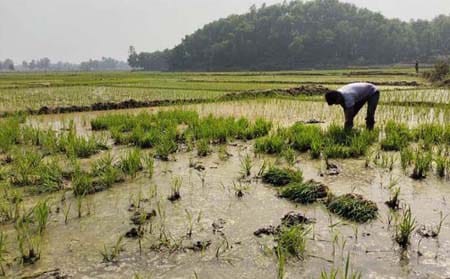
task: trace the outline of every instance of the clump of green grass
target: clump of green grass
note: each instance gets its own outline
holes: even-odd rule
[[[385,133],[385,138],[381,142],[381,148],[386,151],[398,151],[408,146],[410,139],[411,141],[411,136],[410,132],[408,128],[405,124],[399,123],[392,121],[388,121],[384,129]]]
[[[87,158],[97,153],[101,150],[105,150],[108,148],[106,144],[98,139],[94,136],[88,136],[86,137],[77,135],[73,123],[70,124],[68,132],[63,133],[59,138],[58,143],[59,149],[64,153],[70,157],[83,158]]]
[[[276,239],[278,247],[282,252],[283,254],[292,256],[296,257],[300,259],[304,259],[305,253],[306,252],[307,238],[311,230],[310,228],[303,225],[299,225],[295,226],[288,227],[282,226],[278,235]]]
[[[410,243],[411,234],[412,234],[416,227],[416,222],[414,218],[412,216],[410,208],[408,207],[407,209],[403,211],[402,216],[401,216],[399,221],[396,225],[395,239],[398,244],[403,248],[407,248]]]
[[[328,187],[320,183],[311,180],[307,182],[303,183],[292,183],[285,187],[280,190],[280,197],[285,198],[297,203],[306,204],[316,202],[317,200],[327,198],[329,191]]]
[[[169,201],[173,202],[178,200],[181,199],[181,195],[180,191],[182,184],[182,178],[179,176],[177,176],[173,178],[171,188],[171,192],[168,198]]]
[[[21,217],[21,211],[23,202],[23,198],[21,193],[17,190],[12,188],[9,184],[0,185],[1,192],[0,199],[0,224],[8,222],[14,222]]]
[[[0,153],[3,153],[8,151],[14,145],[20,141],[20,126],[21,120],[17,117],[10,117],[12,118],[2,119],[0,122]]]
[[[49,217],[50,211],[50,207],[47,200],[42,200],[44,201],[39,201],[35,207],[33,209],[33,217],[37,225],[37,229],[40,235],[43,233],[47,225]]]
[[[446,134],[447,132],[442,125],[436,124],[419,124],[413,131],[413,135],[416,141],[422,140],[426,146],[427,145],[440,144],[445,142],[448,137]]]
[[[119,166],[121,170],[122,170],[124,174],[134,177],[139,171],[143,169],[143,166],[141,160],[141,153],[138,149],[134,149],[132,150],[127,152],[121,159],[119,163]]]
[[[104,245],[103,249],[100,253],[103,259],[103,262],[107,263],[108,262],[112,262],[116,261],[121,252],[124,251],[123,236],[120,236],[117,240],[115,244],[110,248],[106,247],[106,245]]]
[[[378,209],[377,205],[373,202],[365,199],[361,195],[353,194],[347,194],[332,198],[327,207],[332,212],[344,218],[355,222],[362,223],[367,222],[376,218],[378,214]]]
[[[274,154],[281,154],[284,149],[286,148],[286,144],[285,140],[281,135],[275,134],[273,135],[257,139],[255,143],[255,151],[259,153]]]
[[[325,134],[325,137],[323,145],[323,153],[326,158],[354,158],[359,157],[365,155],[370,145],[374,143],[377,139],[378,131],[371,131],[365,130],[353,129],[349,131],[339,126],[335,125],[331,125]]]
[[[320,127],[298,123],[290,128],[287,133],[288,134],[289,144],[295,149],[301,152],[305,152],[309,150],[322,139],[323,133]]]
[[[105,189],[109,188],[115,183],[123,181],[123,172],[119,167],[114,164],[114,159],[110,153],[109,153],[104,156],[93,163],[91,169],[91,174],[93,178],[93,183],[95,187],[99,190],[101,189]]]
[[[411,176],[414,179],[421,179],[426,178],[427,174],[431,167],[432,160],[432,156],[430,152],[422,151],[418,151],[415,153],[414,158],[414,167]]]
[[[241,160],[241,173],[243,177],[247,177],[251,175],[251,171],[253,167],[253,163],[251,158],[249,154],[246,154]]]
[[[8,252],[6,247],[7,237],[5,233],[4,232],[0,232],[0,274],[1,276],[5,276],[5,271],[3,265],[6,261],[6,258],[5,258]]]
[[[321,272],[320,279],[339,279],[337,278],[346,279],[360,279],[362,278],[362,274],[360,272],[352,271],[350,267],[350,252],[347,256],[344,269],[343,270],[339,269],[335,269],[333,268],[329,273],[325,271]]]
[[[197,146],[197,155],[201,157],[204,157],[211,153],[211,149],[209,143],[210,142],[206,139],[200,139],[197,143],[196,148]]]
[[[13,163],[12,170],[10,178],[11,183],[16,186],[37,185],[39,178],[39,168],[41,164],[43,157],[41,153],[30,150],[24,149],[22,150],[15,150],[13,157]]]
[[[438,176],[442,178],[446,176],[446,173],[448,176],[448,171],[450,166],[450,162],[449,157],[446,151],[439,150],[434,158],[434,160],[436,167],[436,172]]]
[[[285,168],[283,169],[272,166],[262,175],[263,182],[277,186],[284,186],[290,183],[297,182],[297,183],[301,183],[303,179],[303,175],[301,171],[299,170],[294,170]]]
[[[163,135],[155,147],[156,158],[157,157],[162,160],[167,161],[169,160],[169,155],[177,151],[178,147],[177,143],[174,138],[169,135]]]
[[[93,179],[91,175],[81,170],[79,166],[77,166],[73,174],[71,182],[72,186],[72,190],[75,196],[79,196],[82,197],[86,195],[94,193],[95,191],[93,184]]]
[[[414,154],[412,149],[408,147],[401,149],[400,152],[401,166],[403,171],[406,172],[408,168],[412,163],[414,160]]]

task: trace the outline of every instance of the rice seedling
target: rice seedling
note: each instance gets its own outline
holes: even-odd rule
[[[164,161],[168,161],[169,159],[169,155],[177,151],[178,147],[177,143],[175,142],[173,138],[171,138],[168,136],[161,136],[161,137],[160,141],[156,144],[155,149],[156,157]]]
[[[218,147],[218,156],[221,161],[225,161],[232,155],[228,153],[227,149],[227,145],[223,144]]]
[[[388,121],[384,128],[385,134],[385,138],[381,142],[381,148],[386,151],[398,151],[404,149],[408,145],[411,138],[410,132],[408,128],[405,124],[397,123],[393,121]]]
[[[134,177],[136,176],[139,171],[143,169],[142,163],[141,160],[141,153],[138,149],[134,149],[132,150],[127,152],[121,159],[119,163],[119,166],[123,173],[129,176]]]
[[[54,192],[62,189],[63,185],[63,172],[56,159],[54,159],[49,162],[41,164],[38,168],[38,173],[40,177],[36,188],[37,192],[41,193],[48,192]]]
[[[14,153],[13,166],[11,175],[10,179],[12,184],[19,186],[34,185],[39,181],[38,171],[42,161],[43,156],[39,152],[29,151],[24,149],[22,150],[18,150]]]
[[[39,233],[40,234],[44,234],[43,233],[46,228],[48,222],[50,211],[50,207],[47,200],[42,200],[44,201],[39,201],[35,207],[33,209],[33,215],[34,219],[37,224],[37,229]]]
[[[262,176],[263,182],[274,185],[275,186],[284,186],[290,183],[297,182],[297,183],[301,183],[303,179],[303,175],[301,171],[300,170],[286,169],[288,168],[282,169],[272,166],[271,166]]]
[[[236,197],[241,198],[243,197],[245,192],[248,191],[249,187],[248,185],[242,184],[242,182],[238,181],[240,182],[234,182],[233,181],[232,188],[234,192]]]
[[[432,156],[430,152],[423,152],[418,150],[415,154],[414,159],[414,166],[413,171],[411,175],[412,178],[417,180],[421,179],[426,178],[427,174],[431,167],[432,160]]]
[[[412,234],[416,227],[416,223],[415,218],[412,217],[411,209],[409,207],[403,211],[399,221],[396,223],[395,228],[395,241],[404,249],[406,249],[410,243],[411,234]]]
[[[344,195],[332,198],[331,199],[327,206],[330,211],[346,219],[359,223],[363,223],[367,222],[376,218],[378,214],[378,209],[377,205],[373,202],[365,199],[361,195],[353,194]]]
[[[391,195],[389,200],[387,202],[386,200],[386,205],[390,208],[394,210],[396,210],[400,208],[400,203],[399,199],[400,191],[400,187],[393,187],[391,188],[390,189]]]
[[[400,150],[401,165],[402,169],[405,173],[406,172],[408,168],[412,163],[414,160],[414,154],[412,149],[410,148],[404,148]]]
[[[450,165],[450,161],[447,154],[444,154],[447,152],[440,151],[439,150],[434,158],[434,160],[436,167],[436,172],[438,176],[442,178],[446,176],[448,170]]]
[[[11,188],[9,184],[1,185],[2,191],[0,198],[0,224],[7,222],[16,222],[21,216],[21,211],[23,202],[23,198],[22,194],[18,191]]]
[[[10,117],[12,118],[7,118],[7,119],[0,122],[0,153],[3,153],[8,151],[15,144],[19,142],[20,138],[20,119],[17,117]]]
[[[75,169],[75,171],[72,178],[71,183],[72,190],[75,196],[83,196],[94,193],[95,191],[93,183],[93,179],[91,175],[81,170],[79,166]]]
[[[253,164],[251,156],[248,154],[247,154],[240,160],[241,168],[241,173],[243,177],[247,177],[251,175],[251,171],[253,167]]]
[[[277,236],[276,241],[279,248],[284,254],[296,257],[300,259],[304,259],[304,255],[306,250],[307,238],[311,230],[311,228],[300,225],[288,227],[282,226],[280,232]]]
[[[182,182],[182,177],[180,176],[175,176],[172,180],[171,188],[171,192],[168,198],[169,201],[173,202],[178,200],[181,199],[180,188],[181,190]]]
[[[104,156],[98,160],[94,161],[91,167],[91,175],[93,179],[93,184],[96,191],[100,191],[111,187],[114,183],[121,182],[123,179],[122,171],[119,167],[114,164],[114,159],[110,153],[109,153]]]
[[[28,264],[32,264],[39,260],[41,251],[40,250],[41,238],[39,234],[38,235],[34,234],[31,227],[28,221],[23,220],[15,223],[14,227],[16,231],[17,235],[18,250],[20,255],[20,260],[24,263]]]
[[[188,238],[191,238],[192,236],[194,223],[193,218],[192,212],[190,210],[186,209],[185,210],[186,216],[188,223],[188,229],[186,234]]]
[[[285,270],[286,260],[286,256],[284,250],[280,247],[282,246],[277,246],[276,250],[277,252],[278,263],[277,278],[279,279],[283,279],[285,275],[286,271]]]
[[[360,272],[352,271],[350,265],[350,254],[349,252],[346,258],[345,266],[343,270],[338,269],[334,269],[334,268],[328,272],[324,271],[323,270],[320,276],[320,279],[360,279],[362,278],[362,274]]]
[[[147,154],[143,159],[146,171],[147,169],[148,178],[152,178],[154,174],[154,159],[152,154]]]
[[[70,212],[72,204],[73,203],[64,203],[63,210],[64,220],[64,224],[67,225],[68,223],[68,219]]]
[[[108,149],[107,145],[102,141],[101,141],[94,136],[85,137],[81,136],[77,136],[75,128],[73,122],[69,125],[69,131],[59,136],[58,143],[59,149],[64,153],[70,157],[83,158],[87,158],[101,150],[104,150]]]
[[[303,183],[296,182],[292,183],[285,187],[280,190],[279,197],[286,198],[294,202],[304,204],[312,203],[318,201],[316,200],[327,198],[329,191],[328,187],[320,183],[311,180],[307,182]]]
[[[200,139],[197,143],[196,148],[197,146],[197,155],[201,157],[204,157],[211,153],[211,149],[209,145],[209,141],[206,139]]]
[[[295,151],[290,147],[289,147],[284,150],[283,150],[281,154],[288,164],[289,166],[293,166],[295,164],[297,155]]]
[[[0,232],[0,274],[1,276],[5,276],[6,274],[3,265],[6,261],[6,258],[5,258],[8,253],[6,246],[7,238],[6,234],[4,232]]]
[[[297,123],[290,128],[287,133],[288,135],[289,143],[292,147],[300,152],[304,152],[312,148],[313,144],[320,144],[321,140],[320,139],[324,136],[320,128],[316,126],[306,125],[299,123]]]
[[[103,249],[100,253],[103,259],[103,263],[115,262],[120,254],[120,253],[124,251],[123,236],[120,236],[112,247],[108,248],[105,243]]]
[[[281,154],[282,151],[286,148],[286,144],[284,138],[279,135],[273,135],[265,137],[261,138],[258,138],[255,143],[255,151],[259,153],[274,154]]]

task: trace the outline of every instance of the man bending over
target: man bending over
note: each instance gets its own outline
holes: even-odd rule
[[[345,129],[353,129],[353,120],[363,106],[367,103],[368,105],[366,121],[366,125],[369,130],[373,130],[375,123],[375,114],[379,99],[380,93],[375,85],[368,83],[351,83],[335,91],[329,91],[325,96],[328,105],[340,105],[343,107],[345,115]]]

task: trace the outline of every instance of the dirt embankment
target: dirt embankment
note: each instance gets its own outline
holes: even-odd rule
[[[257,90],[229,93],[217,98],[208,99],[200,98],[196,99],[158,100],[137,100],[131,99],[120,102],[106,102],[94,103],[90,105],[55,106],[46,106],[36,109],[29,109],[17,112],[0,112],[0,117],[5,117],[20,113],[24,113],[32,115],[62,114],[66,113],[81,112],[96,111],[117,110],[139,108],[150,107],[167,106],[179,104],[191,104],[232,100],[241,99],[263,97],[274,97],[285,96],[289,97],[302,96],[312,96],[325,94],[328,90],[326,87],[313,85],[309,85],[286,89]]]

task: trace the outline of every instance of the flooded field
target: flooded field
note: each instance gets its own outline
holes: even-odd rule
[[[447,178],[440,178],[435,162],[424,179],[412,179],[404,168],[400,153],[380,150],[379,143],[372,145],[365,155],[343,159],[324,152],[319,158],[311,159],[312,151],[268,155],[261,152],[258,139],[241,140],[232,137],[219,144],[212,139],[203,147],[198,143],[190,148],[188,140],[181,141],[177,150],[161,161],[159,146],[143,148],[139,155],[144,166],[102,191],[80,195],[74,194],[75,173],[70,173],[58,191],[37,195],[27,187],[16,187],[24,196],[15,224],[5,219],[1,228],[6,239],[1,263],[7,277],[16,278],[300,278],[318,278],[336,273],[343,276],[347,262],[355,276],[360,273],[365,278],[444,278],[450,276],[450,234],[447,219],[450,190]],[[23,126],[32,126],[44,130],[50,128],[63,134],[71,129],[83,137],[96,137],[105,139],[108,150],[96,152],[86,158],[75,159],[84,171],[88,171],[98,161],[110,155],[115,163],[132,153],[132,144],[118,144],[114,132],[115,119],[110,130],[93,131],[90,124],[108,120],[111,115],[126,114],[140,116],[143,112],[172,111],[196,111],[201,118],[210,115],[229,117],[246,117],[252,122],[259,118],[270,119],[275,127],[289,127],[299,121],[318,120],[323,124],[304,125],[326,128],[332,123],[342,121],[341,111],[315,101],[303,102],[279,99],[202,104],[112,112],[79,113],[30,117]],[[313,180],[329,187],[329,199],[350,193],[360,195],[366,200],[374,202],[377,208],[376,218],[367,222],[353,222],[332,212],[329,200],[305,204],[281,198],[282,188],[267,184],[261,177],[270,165],[302,172],[302,181]],[[380,106],[377,117],[380,127],[384,127],[388,119],[406,123],[412,128],[422,123],[447,124],[449,115],[445,109],[432,110],[421,107]],[[282,218],[290,213],[299,213],[309,221],[300,225],[303,234],[297,255],[280,253],[281,233],[254,235],[258,230],[282,225]],[[29,211],[36,218],[36,205],[45,200],[50,211],[42,233],[30,234],[24,239],[17,220],[24,221]],[[397,241],[409,211],[413,227],[403,248]],[[62,155],[58,152],[48,152],[46,159],[55,158],[64,169],[71,165],[71,155]],[[24,247],[32,247],[39,256],[32,259],[23,257]],[[390,209],[386,204],[396,193],[399,209]],[[12,163],[3,160],[2,172],[7,172],[17,156],[12,153]],[[3,192],[12,191],[5,176]],[[149,168],[147,154],[156,155]],[[333,166],[338,172],[328,172],[328,166]],[[200,155],[200,148],[207,148],[207,153]],[[36,220],[29,224],[29,230],[36,225]],[[40,150],[47,145],[36,143]],[[362,115],[356,123],[364,123]],[[174,191],[180,196],[172,199]],[[379,139],[386,135],[380,131]],[[3,210],[8,207],[3,200]],[[72,120],[75,128],[69,128]],[[26,143],[25,150],[32,148]]]

